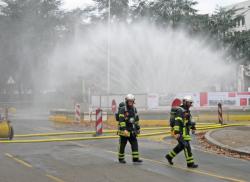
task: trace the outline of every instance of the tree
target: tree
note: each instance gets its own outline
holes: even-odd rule
[[[110,8],[111,20],[114,21],[119,22],[121,21],[126,22],[128,17],[129,9],[129,0],[110,0]],[[96,5],[96,11],[98,12],[94,18],[96,20],[105,20],[105,22],[108,18],[109,10],[109,0],[94,0],[94,1]]]
[[[134,2],[133,6],[130,8],[130,12],[132,21],[139,21],[143,19],[147,19],[149,21],[154,21],[154,17],[151,5],[151,3],[147,1],[143,0],[139,0],[135,2]]]
[[[216,36],[218,40],[222,40],[223,41],[226,37],[230,31],[234,26],[235,24],[234,20],[235,10],[233,9],[228,10],[221,8],[220,8],[210,17],[209,22],[209,31],[210,31],[212,35]]]
[[[196,1],[190,0],[158,0],[160,1],[155,1],[151,2],[151,6],[154,12],[156,20],[159,24],[171,25],[174,27],[176,27],[181,24],[186,23],[195,15],[196,15],[197,10],[193,8],[197,3]]]
[[[245,62],[250,62],[250,56],[249,52],[250,48],[250,31],[247,31],[239,32],[234,29],[239,19],[242,19],[242,15],[236,15],[236,11],[234,8],[232,9],[227,10],[222,8],[219,8],[209,19],[209,24],[208,29],[211,35],[214,39],[215,40],[217,40],[218,46],[219,47],[225,47],[229,50],[229,54],[231,54],[235,60],[245,60]]]
[[[241,60],[245,61],[242,63],[246,64],[250,64],[250,31],[248,30],[249,31],[235,32],[234,34],[230,40],[230,44],[232,52],[231,53],[236,60]]]
[[[0,5],[0,12],[1,10],[0,21],[1,26],[0,29],[0,37],[2,46],[0,55],[1,67],[1,73],[5,79],[12,75],[17,81],[20,93],[24,91],[24,90],[33,89],[34,82],[38,80],[34,79],[37,75],[41,75],[42,71],[47,67],[48,58],[53,50],[58,39],[63,25],[62,22],[62,12],[60,9],[61,1],[57,0],[3,0],[4,5]]]

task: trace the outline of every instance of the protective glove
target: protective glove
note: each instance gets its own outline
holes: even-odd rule
[[[180,136],[180,134],[175,134],[174,137],[176,140],[179,140]]]
[[[193,135],[197,132],[196,131],[195,129],[192,129],[192,133]]]
[[[129,136],[129,132],[126,130],[124,130],[124,135],[128,137]]]

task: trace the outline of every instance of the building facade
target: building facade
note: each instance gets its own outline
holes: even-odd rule
[[[249,0],[239,3],[224,7],[228,10],[230,9],[234,9],[235,11],[235,26],[233,30],[234,31],[245,31],[250,30],[250,0]]]

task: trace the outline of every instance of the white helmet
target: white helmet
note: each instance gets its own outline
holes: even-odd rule
[[[125,98],[126,101],[130,100],[135,101],[135,96],[132,94],[128,94]]]
[[[193,103],[193,99],[192,96],[185,96],[183,99],[183,101],[189,102]]]

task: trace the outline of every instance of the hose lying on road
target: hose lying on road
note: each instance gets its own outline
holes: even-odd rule
[[[117,135],[113,135],[111,136],[104,136],[88,137],[84,137],[66,138],[59,138],[41,139],[23,140],[11,140],[13,141],[4,140],[0,141],[0,143],[4,144],[17,143],[34,143],[51,142],[55,142],[72,141],[76,141],[93,140],[110,139],[114,139],[119,137]],[[233,126],[246,126],[247,125],[242,124],[236,124],[220,125],[216,124],[218,125],[212,125],[197,127],[197,130],[204,130],[221,128]],[[148,133],[144,134],[140,134],[139,137],[142,138],[152,136],[163,135],[170,136],[170,131],[158,131],[160,132]],[[53,135],[45,134],[42,136],[51,136]],[[70,133],[74,133],[75,135],[75,131]],[[111,132],[111,131],[107,131],[107,132]],[[36,136],[38,135],[40,134],[36,134]],[[113,133],[115,130],[112,131]],[[90,133],[93,134],[93,132]],[[167,128],[169,128],[168,126]],[[162,130],[162,128],[160,129]],[[83,133],[82,131],[81,133]],[[54,134],[56,134],[55,132]],[[86,132],[85,133],[86,135]],[[60,134],[61,136],[61,133]]]
[[[39,137],[52,136],[56,136],[73,135],[81,135],[94,134],[97,132],[93,131],[88,131],[78,132],[72,131],[74,132],[66,132],[50,133],[44,133],[28,134],[23,134],[15,135],[15,138],[19,138],[34,137]],[[170,129],[170,127],[154,127],[150,128],[142,128],[141,131],[146,131],[159,130],[163,130]],[[209,127],[222,126],[218,124],[209,124],[207,125],[203,125],[199,126],[198,124],[197,128]],[[117,130],[107,130],[102,133],[106,134],[113,134],[117,132]]]
[[[80,141],[88,140],[92,140],[109,139],[114,139],[119,137],[116,135],[112,135],[114,136],[104,136],[90,137],[86,137],[68,138],[58,138],[44,139],[26,140],[20,140],[4,141],[0,141],[0,143],[32,143],[52,142],[56,142],[71,141],[77,141],[82,140]],[[144,134],[140,134],[139,137],[140,138],[152,136],[161,135],[165,135],[170,134],[169,130],[168,132],[164,131],[165,132],[159,132]]]

